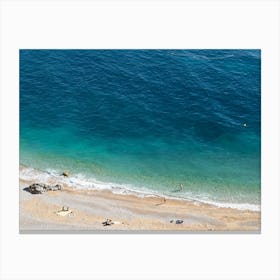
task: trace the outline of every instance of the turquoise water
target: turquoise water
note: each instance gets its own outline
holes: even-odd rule
[[[86,182],[104,182],[103,186],[114,184],[139,191],[152,192],[182,198],[189,198],[213,202],[233,204],[238,203],[260,205],[260,51],[256,50],[20,50],[20,162],[28,166],[57,173],[67,169],[71,171],[72,176]],[[178,187],[182,183],[183,189]]]

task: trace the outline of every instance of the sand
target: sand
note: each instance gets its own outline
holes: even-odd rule
[[[260,233],[261,227],[261,213],[257,211],[242,210],[218,207],[208,204],[190,201],[171,199],[165,199],[161,197],[141,197],[133,195],[129,195],[115,194],[109,191],[101,190],[79,190],[63,184],[61,191],[51,191],[41,194],[32,194],[24,189],[31,184],[40,182],[31,180],[24,180],[20,178],[19,185],[20,206],[19,221],[20,233],[50,233],[54,232],[71,233],[96,233],[105,232],[137,233],[142,232],[155,233],[164,232],[168,233],[199,232],[212,232],[216,233],[225,232],[237,232]],[[101,223],[110,218],[115,223],[106,227]],[[69,212],[60,214],[58,212],[64,206],[69,208]],[[171,223],[170,220],[183,220],[182,224]]]

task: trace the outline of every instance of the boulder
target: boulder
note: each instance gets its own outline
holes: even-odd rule
[[[62,189],[62,186],[58,184],[54,186],[47,186],[47,190],[50,191],[57,191]]]
[[[29,186],[29,192],[33,194],[41,194],[47,191],[48,190],[46,185],[44,184],[35,183]]]
[[[48,191],[57,191],[62,189],[61,185],[58,184],[54,186],[47,185],[45,184],[35,183],[31,185],[30,185],[28,189],[29,192],[33,194],[41,194]]]

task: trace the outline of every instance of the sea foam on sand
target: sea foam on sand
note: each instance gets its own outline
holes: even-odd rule
[[[76,174],[72,176],[68,177],[63,176],[55,170],[51,170],[43,171],[22,165],[20,167],[20,179],[28,181],[31,181],[48,184],[65,184],[72,188],[84,190],[109,190],[115,194],[129,195],[133,195],[141,197],[159,197],[172,199],[177,200],[183,200],[190,201],[196,203],[201,203],[210,204],[222,208],[229,208],[241,210],[260,211],[260,206],[258,205],[246,203],[231,203],[214,201],[208,198],[202,197],[192,196],[192,194],[188,194],[188,198],[185,198],[168,195],[161,194],[157,192],[144,188],[140,190],[135,188],[131,185],[127,184],[121,184],[109,182],[103,182],[94,178],[88,178],[81,174]]]

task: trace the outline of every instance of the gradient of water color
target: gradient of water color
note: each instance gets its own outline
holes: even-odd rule
[[[73,183],[82,187],[117,187],[123,189],[133,189],[140,192],[153,193],[230,205],[241,204],[254,207],[260,205],[260,191],[261,113],[261,50],[20,50],[20,162],[30,167],[48,171],[58,174],[66,169],[71,170]]]

